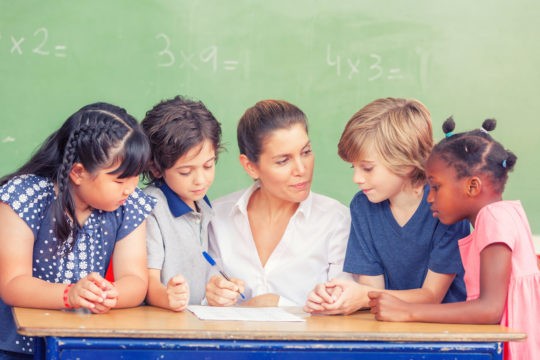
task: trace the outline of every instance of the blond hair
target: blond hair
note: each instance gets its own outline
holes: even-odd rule
[[[420,101],[413,99],[391,98],[384,98],[375,100],[356,112],[348,122],[343,132],[338,145],[338,154],[344,161],[352,163],[358,161],[364,157],[366,152],[372,149],[376,152],[383,164],[392,172],[399,176],[408,177],[414,186],[425,182],[426,178],[424,165],[433,147],[433,138],[431,120],[429,111]]]

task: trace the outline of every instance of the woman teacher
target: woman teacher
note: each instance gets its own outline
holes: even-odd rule
[[[213,202],[215,216],[210,225],[209,251],[224,272],[229,275],[231,282],[219,274],[211,277],[207,285],[206,296],[209,306],[230,306],[242,301],[242,305],[255,306],[300,306],[304,304],[311,289],[318,283],[327,281],[341,274],[350,226],[350,215],[347,207],[335,200],[311,191],[314,163],[314,155],[308,133],[308,126],[305,114],[297,107],[285,101],[264,99],[245,111],[238,124],[237,133],[241,164],[248,175],[256,181],[249,188],[225,196]],[[240,293],[245,294],[244,302]]]

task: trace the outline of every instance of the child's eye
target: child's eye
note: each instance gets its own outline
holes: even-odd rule
[[[310,148],[306,149],[302,152],[302,155],[306,156],[311,154],[312,153],[312,149]]]
[[[371,172],[373,169],[373,167],[363,167],[362,170],[366,172]]]
[[[191,171],[187,172],[179,172],[178,171],[179,175],[184,176],[189,176],[191,173]]]

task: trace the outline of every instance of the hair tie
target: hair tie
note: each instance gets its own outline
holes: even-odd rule
[[[501,164],[503,168],[506,168],[507,166],[507,162],[505,158],[502,162],[502,164]]]
[[[485,128],[481,127],[480,130],[482,132],[486,134],[488,134],[488,132]]]
[[[454,135],[455,134],[451,131],[450,131],[446,133],[445,136],[447,138],[448,138]]]

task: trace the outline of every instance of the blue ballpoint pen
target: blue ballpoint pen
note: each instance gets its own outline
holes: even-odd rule
[[[231,280],[229,276],[223,271],[218,267],[216,265],[216,261],[212,258],[210,254],[209,254],[205,251],[203,251],[202,254],[207,261],[211,266],[215,266],[217,267],[219,272],[227,281],[231,282]],[[242,299],[244,300],[246,299],[245,296],[242,292],[238,291]]]

